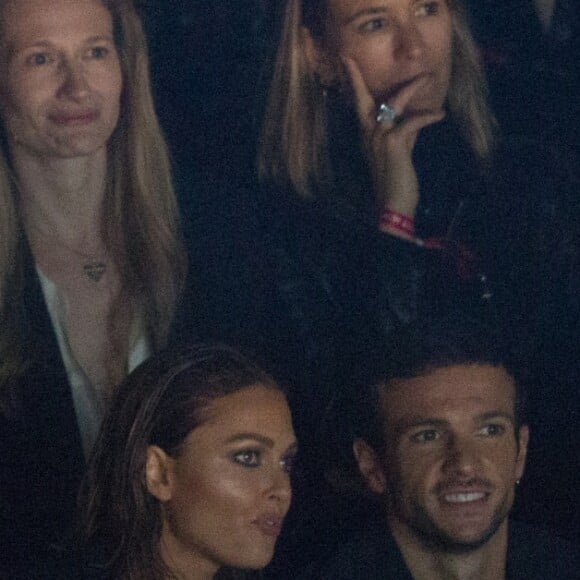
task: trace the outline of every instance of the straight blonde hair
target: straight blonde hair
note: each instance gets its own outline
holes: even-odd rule
[[[324,38],[326,24],[327,0],[287,0],[281,34],[259,144],[257,161],[259,180],[273,183],[283,187],[291,187],[301,196],[310,197],[332,178],[333,173],[328,152],[328,125],[324,89],[319,80],[309,67],[303,45],[302,27],[306,27],[314,38]],[[465,12],[458,0],[446,0],[452,16],[453,38],[452,71],[448,96],[448,108],[478,159],[485,165],[493,149],[494,133],[494,121],[487,102],[487,88],[477,49],[471,34]]]
[[[120,120],[108,143],[108,183],[104,202],[102,232],[108,248],[117,259],[124,295],[133,299],[135,308],[144,315],[145,329],[152,341],[154,350],[165,345],[177,301],[183,286],[186,270],[186,259],[181,237],[177,203],[174,194],[168,150],[155,112],[150,87],[149,64],[147,43],[140,19],[131,0],[101,0],[113,17],[115,42],[120,56],[123,75],[123,85]],[[23,274],[24,233],[18,216],[17,201],[18,192],[17,177],[11,168],[9,151],[4,129],[0,126],[0,403],[5,403],[25,366],[23,332],[24,317]]]

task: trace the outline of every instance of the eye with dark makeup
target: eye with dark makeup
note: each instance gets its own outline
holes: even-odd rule
[[[239,451],[235,452],[232,457],[233,461],[245,467],[253,468],[258,467],[262,464],[262,451],[257,449],[246,449]]]

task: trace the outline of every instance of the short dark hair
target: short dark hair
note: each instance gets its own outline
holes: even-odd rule
[[[147,449],[149,445],[158,445],[170,456],[177,457],[188,434],[206,420],[208,406],[215,400],[257,384],[276,390],[281,390],[272,377],[238,351],[225,345],[202,343],[166,351],[146,361],[128,377],[116,392],[94,448],[80,494],[81,518],[81,539],[89,548],[96,547],[107,554],[107,569],[114,577],[152,579],[164,577],[167,573],[158,548],[162,523],[159,502],[147,491],[145,473]]]
[[[388,338],[384,356],[375,355],[366,379],[367,386],[360,402],[361,407],[367,406],[366,412],[359,409],[358,414],[361,418],[356,427],[357,435],[366,439],[372,444],[379,444],[383,435],[383,422],[380,413],[380,392],[396,379],[408,379],[426,375],[436,370],[456,365],[477,364],[504,368],[515,384],[514,409],[516,430],[526,422],[526,385],[530,380],[525,367],[496,321],[457,309],[432,316],[426,315],[399,328]]]

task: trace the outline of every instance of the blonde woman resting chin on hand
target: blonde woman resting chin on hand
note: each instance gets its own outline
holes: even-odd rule
[[[179,351],[166,353],[145,363],[119,388],[98,438],[81,494],[83,543],[104,555],[103,562],[88,564],[83,573],[90,577],[100,571],[105,578],[153,580],[174,579],[186,580],[211,579],[221,570],[219,577],[240,577],[240,570],[262,569],[271,560],[291,499],[290,472],[297,445],[285,395],[271,377],[234,350],[221,346],[196,345]]]

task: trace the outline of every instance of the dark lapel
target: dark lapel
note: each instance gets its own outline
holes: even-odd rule
[[[23,297],[24,303],[22,333],[28,358],[25,371],[18,382],[16,397],[17,405],[14,412],[1,420],[2,439],[0,446],[2,453],[0,468],[1,517],[8,546],[30,546],[35,550],[59,538],[74,516],[78,488],[85,464],[69,383],[29,247],[23,245]],[[26,558],[23,552],[18,558]]]
[[[81,442],[76,419],[69,382],[48,311],[45,302],[40,282],[29,249],[26,248],[24,264],[24,301],[26,344],[30,344],[30,361],[21,393],[29,416],[35,420],[35,428],[42,441],[46,441],[50,458],[63,462],[70,468],[74,466],[76,471],[84,464]]]

